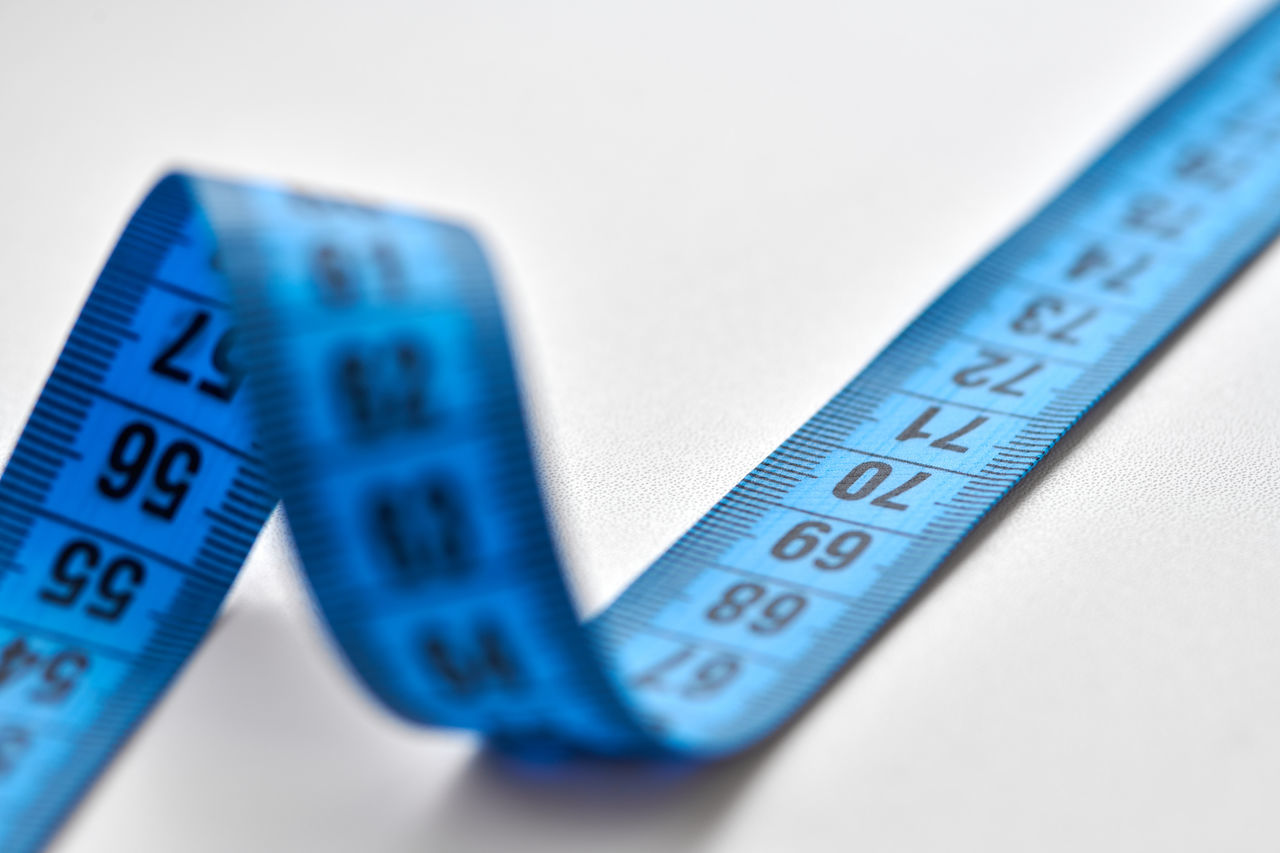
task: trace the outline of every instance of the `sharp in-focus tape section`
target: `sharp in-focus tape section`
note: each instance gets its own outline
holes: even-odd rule
[[[486,254],[468,229],[398,210],[311,197],[281,187],[171,174],[153,189],[129,223],[88,298],[0,481],[0,849],[25,852],[41,847],[195,648],[280,493],[310,582],[351,669],[394,711],[414,721],[475,729],[516,748],[558,747],[601,754],[713,757],[744,748],[781,725],[875,633],[974,526],[1085,412],[1280,229],[1280,14],[1267,13],[1145,117],[1040,212],[948,289],[825,407],[758,466],[601,615],[581,626],[561,576],[532,460],[516,376]]]

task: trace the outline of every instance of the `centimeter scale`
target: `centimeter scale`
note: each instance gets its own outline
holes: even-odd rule
[[[0,850],[32,851],[45,842],[199,642],[278,496],[282,496],[308,579],[351,668],[388,707],[413,721],[476,729],[515,749],[559,748],[608,755],[719,756],[745,748],[783,723],[887,621],[985,514],[1098,399],[1273,237],[1280,225],[1280,11],[1268,12],[1138,123],[1058,196],[944,293],[820,411],[749,474],[601,615],[580,626],[560,573],[531,457],[520,396],[490,270],[478,242],[467,229],[400,210],[311,197],[281,187],[175,174],[160,180],[131,219],[89,297],[0,480]]]

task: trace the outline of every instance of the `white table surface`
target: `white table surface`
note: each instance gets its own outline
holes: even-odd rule
[[[874,354],[937,291],[1080,166],[1109,135],[1254,7],[1224,0],[1158,0],[636,3],[220,0],[217,4],[0,0],[0,218],[5,282],[0,287],[0,439],[10,447],[84,295],[132,204],[158,171],[173,163],[293,179],[462,216],[482,226],[500,259],[558,521],[584,610],[601,606]],[[1167,351],[1085,422],[1012,498],[913,611],[780,739],[733,762],[684,777],[602,765],[533,776],[503,767],[466,735],[415,730],[396,722],[361,694],[327,645],[274,523],[260,542],[206,644],[59,837],[54,853],[214,851],[554,851],[1273,850],[1280,846],[1280,429],[1280,253],[1272,252],[1233,286]]]

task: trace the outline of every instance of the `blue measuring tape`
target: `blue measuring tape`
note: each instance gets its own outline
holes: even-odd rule
[[[311,197],[285,188],[171,174],[154,188],[130,221],[88,299],[0,481],[0,849],[26,852],[42,845],[200,641],[279,493],[317,601],[354,671],[387,706],[410,720],[477,730],[513,748],[712,757],[743,749],[779,726],[883,626],[977,522],[1100,397],[1280,230],[1280,10],[1267,14],[1157,107],[1041,211],[938,298],[860,374],[722,499],[604,613],[580,626],[563,581],[532,462],[520,395],[489,265],[467,229],[395,209]]]

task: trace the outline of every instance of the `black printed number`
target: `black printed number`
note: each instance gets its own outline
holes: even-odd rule
[[[1194,206],[1185,205],[1179,206],[1173,199],[1157,194],[1140,195],[1133,200],[1124,217],[1124,224],[1135,231],[1150,233],[1165,240],[1176,240],[1199,218],[1200,210]]]
[[[428,387],[430,361],[425,346],[413,339],[402,339],[394,342],[344,349],[334,361],[333,380],[338,396],[340,411],[354,437],[361,440],[373,440],[397,431],[410,431],[431,426]]]
[[[1105,290],[1120,293],[1130,292],[1135,279],[1150,267],[1153,255],[1145,252],[1130,256],[1126,259],[1116,257],[1100,244],[1092,244],[1078,256],[1067,270],[1067,280],[1075,281],[1093,278],[1098,279]]]
[[[968,452],[969,446],[958,444],[956,440],[987,422],[988,416],[976,416],[959,428],[938,437],[924,429],[941,410],[940,406],[930,406],[900,433],[896,436],[896,440],[901,442],[916,439],[931,439],[929,446],[946,451],[961,453]]]
[[[411,585],[443,576],[457,576],[462,573],[470,556],[471,537],[463,501],[457,487],[445,477],[428,476],[408,486],[394,485],[385,486],[372,494],[367,504],[368,523],[375,546],[390,568],[397,583]]]
[[[994,370],[1001,377],[1008,371],[997,370],[1013,360],[1009,356],[983,349],[978,352],[982,360],[977,364],[963,368],[955,373],[952,378],[956,385],[969,388],[985,387],[992,393],[1018,397],[1024,394],[1024,389],[1017,387],[1018,383],[1034,375],[1042,369],[1043,365],[1037,362],[1017,373],[997,380],[997,376],[988,375]]]
[[[316,247],[311,259],[312,275],[318,286],[322,297],[329,303],[338,305],[349,304],[358,296],[358,290],[353,269],[347,258],[339,250],[336,246],[329,244],[322,244]]]
[[[311,258],[311,272],[322,299],[333,307],[342,307],[354,303],[361,295],[361,282],[366,280],[360,273],[360,255],[365,250],[358,248],[355,253],[333,244],[326,243],[315,246]],[[409,290],[403,262],[394,245],[384,242],[375,242],[369,248],[373,271],[374,284],[378,287],[377,294],[387,299],[396,300],[404,298]],[[346,211],[356,211],[355,207],[346,207]]]
[[[97,478],[97,489],[103,495],[114,500],[124,500],[140,485],[149,469],[157,447],[157,434],[151,426],[143,422],[134,422],[125,426],[117,436],[109,453],[106,471]],[[165,446],[152,470],[151,483],[153,490],[142,501],[142,510],[167,521],[174,519],[202,463],[199,447],[182,439]]]
[[[1097,308],[1088,308],[1079,312],[1071,309],[1061,300],[1055,297],[1040,297],[1029,302],[1018,317],[1011,321],[1010,326],[1013,331],[1025,335],[1042,335],[1053,341],[1069,345],[1075,345],[1080,342],[1073,334],[1094,319],[1098,313]]]
[[[688,699],[705,699],[714,696],[735,679],[741,669],[741,659],[729,653],[716,653],[695,665],[699,652],[695,646],[685,646],[636,676],[631,683],[635,689],[663,690],[669,689]]]
[[[800,560],[806,558],[822,545],[824,538],[833,531],[832,525],[819,521],[804,521],[793,527],[772,546],[770,553],[777,559],[788,561]],[[857,530],[846,530],[829,539],[821,555],[813,560],[813,565],[824,571],[836,571],[846,568],[863,553],[872,541],[870,534]]]
[[[29,694],[32,700],[39,703],[54,704],[63,701],[78,682],[81,675],[89,668],[89,658],[85,652],[77,649],[66,649],[46,658],[31,649],[24,638],[18,636],[0,651],[0,689],[15,681],[25,673],[35,671],[39,673],[39,686]]]
[[[887,463],[873,460],[861,463],[850,471],[834,488],[833,493],[837,498],[854,501],[869,498],[885,484],[893,472],[892,466]],[[874,497],[871,501],[871,505],[900,511],[908,509],[908,505],[894,500],[930,478],[930,474],[923,472],[917,472],[904,482]]]
[[[64,650],[50,658],[42,670],[43,685],[31,694],[34,701],[51,704],[62,702],[78,682],[80,677],[89,668],[89,658],[84,652],[77,650]]]
[[[1248,160],[1240,157],[1230,158],[1224,156],[1210,147],[1198,146],[1183,151],[1179,157],[1174,170],[1180,178],[1206,186],[1215,191],[1223,191],[1229,189],[1250,170],[1251,164]]]
[[[459,642],[455,635],[429,630],[421,635],[419,648],[428,673],[454,695],[463,698],[472,696],[494,689],[509,691],[521,688],[521,673],[508,643],[494,625],[478,623],[471,642]]]
[[[188,384],[193,379],[193,372],[179,363],[192,349],[197,348],[211,320],[211,312],[201,310],[195,313],[177,338],[154,359],[149,368],[155,374],[182,384]],[[210,366],[213,376],[199,379],[195,385],[200,392],[224,402],[231,400],[243,381],[243,372],[232,362],[233,330],[227,329],[218,337],[209,355]]]
[[[91,617],[110,622],[118,622],[134,599],[134,594],[145,580],[145,567],[131,556],[120,556],[106,562],[99,546],[88,540],[76,539],[65,545],[55,559],[51,571],[51,582],[39,591],[40,600],[68,608],[77,606],[88,590],[88,597],[84,612]]]
[[[761,600],[768,597],[766,588],[758,584],[745,582],[731,585],[718,601],[707,610],[705,615],[710,621],[722,624],[734,623],[749,612],[756,614],[747,624],[747,628],[753,633],[761,635],[777,634],[795,619],[806,607],[807,602],[804,597],[793,593],[784,593],[771,598],[766,602]]]

